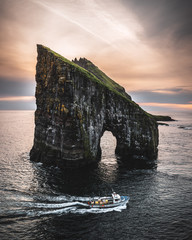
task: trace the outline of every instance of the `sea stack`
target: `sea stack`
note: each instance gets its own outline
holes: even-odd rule
[[[119,85],[107,76],[92,63],[86,59],[70,61],[46,47],[41,45],[37,45],[37,49],[38,53],[36,71],[36,100],[37,108],[35,112],[35,129],[34,144],[30,153],[31,160],[41,162],[66,168],[78,168],[82,166],[87,166],[100,160],[101,155],[100,140],[105,131],[111,131],[117,140],[116,153],[123,161],[128,162],[134,159],[141,161],[147,161],[156,158],[157,154],[158,138],[158,128],[156,120],[137,105],[125,91],[124,88]]]

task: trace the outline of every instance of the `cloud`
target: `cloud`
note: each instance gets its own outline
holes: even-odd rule
[[[163,89],[156,89],[150,92],[164,94],[170,95],[171,93],[171,95],[178,94],[185,94],[183,95],[189,94],[189,97],[192,92],[188,91],[183,88],[176,87],[178,88]]]
[[[169,89],[159,89],[152,91],[137,91],[129,92],[133,99],[135,101],[139,103],[155,102],[155,103],[181,104],[187,104],[191,101],[192,97],[192,91],[181,88],[173,88]]]
[[[148,103],[139,103],[141,107],[142,107],[149,111],[151,110],[152,112],[155,108],[155,110],[162,109],[174,112],[177,111],[187,111],[191,112],[192,110],[192,104],[182,104],[160,103],[154,102],[156,103],[150,102],[146,102]]]
[[[47,10],[51,13],[55,14],[55,15],[64,19],[81,29],[94,37],[98,38],[101,41],[107,44],[111,45],[111,42],[109,41],[100,34],[97,33],[94,28],[90,28],[85,25],[81,23],[81,18],[79,22],[78,20],[78,16],[76,21],[74,18],[73,20],[66,10],[66,12],[62,11],[65,10],[65,9],[55,6],[52,1],[43,1],[33,0],[33,2]],[[78,15],[76,14],[75,14],[74,17]],[[74,7],[73,3],[72,6],[73,7]]]
[[[2,50],[0,58],[1,66],[1,76],[8,77],[15,75],[22,78],[26,77],[31,78],[35,75],[36,47],[36,43],[41,43],[46,45],[70,59],[77,57],[86,57],[105,69],[105,65],[114,64],[117,73],[119,64],[126,62],[125,70],[136,64],[141,66],[145,63],[147,69],[146,63],[151,62],[151,58],[155,58],[153,51],[139,40],[138,35],[142,30],[139,23],[135,20],[133,14],[120,3],[112,0],[108,2],[89,0],[91,1],[56,1],[44,0],[40,1],[34,0],[24,2],[20,0],[13,1],[9,0],[2,0],[3,6],[1,10],[0,20],[1,35],[0,42]],[[148,59],[141,58],[141,55],[147,55]],[[121,77],[117,77],[117,81],[121,82]],[[109,73],[110,76],[112,68],[109,68]]]
[[[36,109],[35,102],[36,101],[32,100],[30,101],[0,101],[0,110],[34,110]]]
[[[26,101],[24,102],[31,101],[35,101],[35,97],[33,96],[13,96],[9,97],[0,97],[0,101],[3,102],[10,102],[15,101],[13,102],[22,101]]]
[[[147,0],[123,0],[123,2],[127,7],[132,9],[140,21],[144,26],[145,34],[147,37],[154,38],[161,37],[166,35],[174,40],[174,44],[175,43],[187,41],[192,38],[192,28],[191,30],[192,20],[191,16],[192,12],[192,2],[189,0],[169,0],[171,1],[163,0],[159,1]]]
[[[192,90],[191,77],[191,56],[192,46],[191,44],[192,32],[191,28],[192,24],[192,2],[185,0],[163,0],[159,1],[149,0],[108,0],[104,1],[100,0],[81,0],[77,1],[73,0],[54,0],[31,0],[27,1],[19,0],[0,0],[0,29],[1,33],[0,40],[1,51],[0,60],[0,96],[30,96],[34,94],[35,80],[34,82],[36,58],[36,44],[39,43],[47,46],[69,59],[85,57],[93,62],[113,79],[125,87],[128,92],[133,92],[138,98],[138,92],[142,95],[139,97],[145,99],[147,92],[150,103],[152,98],[161,101],[162,97],[168,102],[179,101],[183,102],[185,98],[189,100],[188,93],[181,91],[188,90]],[[178,90],[181,86],[182,90]]]
[[[35,81],[27,81],[24,79],[17,79],[0,77],[0,97],[20,96],[34,96],[35,90]]]
[[[172,73],[173,79],[179,79],[178,85],[179,84],[185,83],[189,85],[192,90],[191,73],[192,69],[191,64],[191,60],[192,44],[191,46],[192,38],[192,17],[192,1],[186,0],[181,1],[179,0],[169,0],[171,1],[163,0],[159,1],[147,0],[122,0],[126,7],[132,10],[140,23],[143,27],[143,31],[140,36],[146,44],[151,46],[157,52],[161,55],[161,61],[164,62],[164,67],[161,71]]]

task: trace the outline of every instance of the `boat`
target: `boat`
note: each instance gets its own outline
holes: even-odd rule
[[[91,199],[87,202],[85,203],[91,208],[112,208],[114,207],[126,205],[129,201],[130,197],[128,196],[121,196],[118,194],[114,192],[113,192],[111,196],[107,197],[95,197]]]

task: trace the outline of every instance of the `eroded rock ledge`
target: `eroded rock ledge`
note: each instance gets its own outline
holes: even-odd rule
[[[154,118],[139,107],[131,98],[120,85],[113,81],[87,59],[71,62],[48,48],[41,45],[37,45],[38,54],[36,70],[36,99],[37,109],[35,113],[35,131],[34,144],[30,154],[31,160],[66,167],[78,167],[88,165],[99,160],[101,155],[100,140],[103,134],[106,130],[111,131],[117,140],[116,152],[123,161],[129,161],[129,159],[138,159],[142,161],[156,158],[158,142],[158,130],[157,123]],[[83,64],[88,64],[88,66],[83,66]]]

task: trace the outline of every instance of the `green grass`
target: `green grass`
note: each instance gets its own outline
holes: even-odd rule
[[[110,78],[96,66],[90,61],[84,58],[80,58],[78,62],[78,60],[74,60],[73,62],[78,63],[76,64],[82,67],[91,73],[104,83],[109,89],[112,89],[117,91],[121,94],[125,96],[123,97],[130,98],[126,92],[125,91],[123,87],[118,84]]]
[[[118,91],[123,88],[108,77],[102,72],[101,76],[102,75],[104,77],[105,81],[103,81],[97,77],[92,73],[83,68],[78,65],[67,59],[61,55],[55,52],[49,48],[45,46],[41,45],[38,46],[40,46],[47,50],[47,51],[51,53],[55,56],[62,60],[62,61],[66,63],[76,70],[77,71],[78,71],[85,77],[95,82],[96,82],[101,85],[108,88],[108,89],[112,91],[121,97],[122,97],[128,101],[130,102],[130,99],[126,97],[127,96]],[[100,69],[99,71],[101,72]]]
[[[87,71],[85,68],[81,67],[73,62],[67,59],[61,55],[55,52],[49,48],[45,46],[41,45],[37,45],[47,50],[49,52],[53,54],[53,55],[72,67],[75,70],[73,71],[78,71],[83,76],[88,79],[97,83],[103,87],[105,87],[116,94],[120,97],[124,99],[126,101],[130,103],[141,110],[145,115],[152,119],[156,120],[154,116],[150,114],[145,111],[137,104],[133,101],[129,99],[129,97],[124,91],[123,87],[122,87],[114,81],[111,79],[97,67],[89,61],[87,62],[90,62]]]

